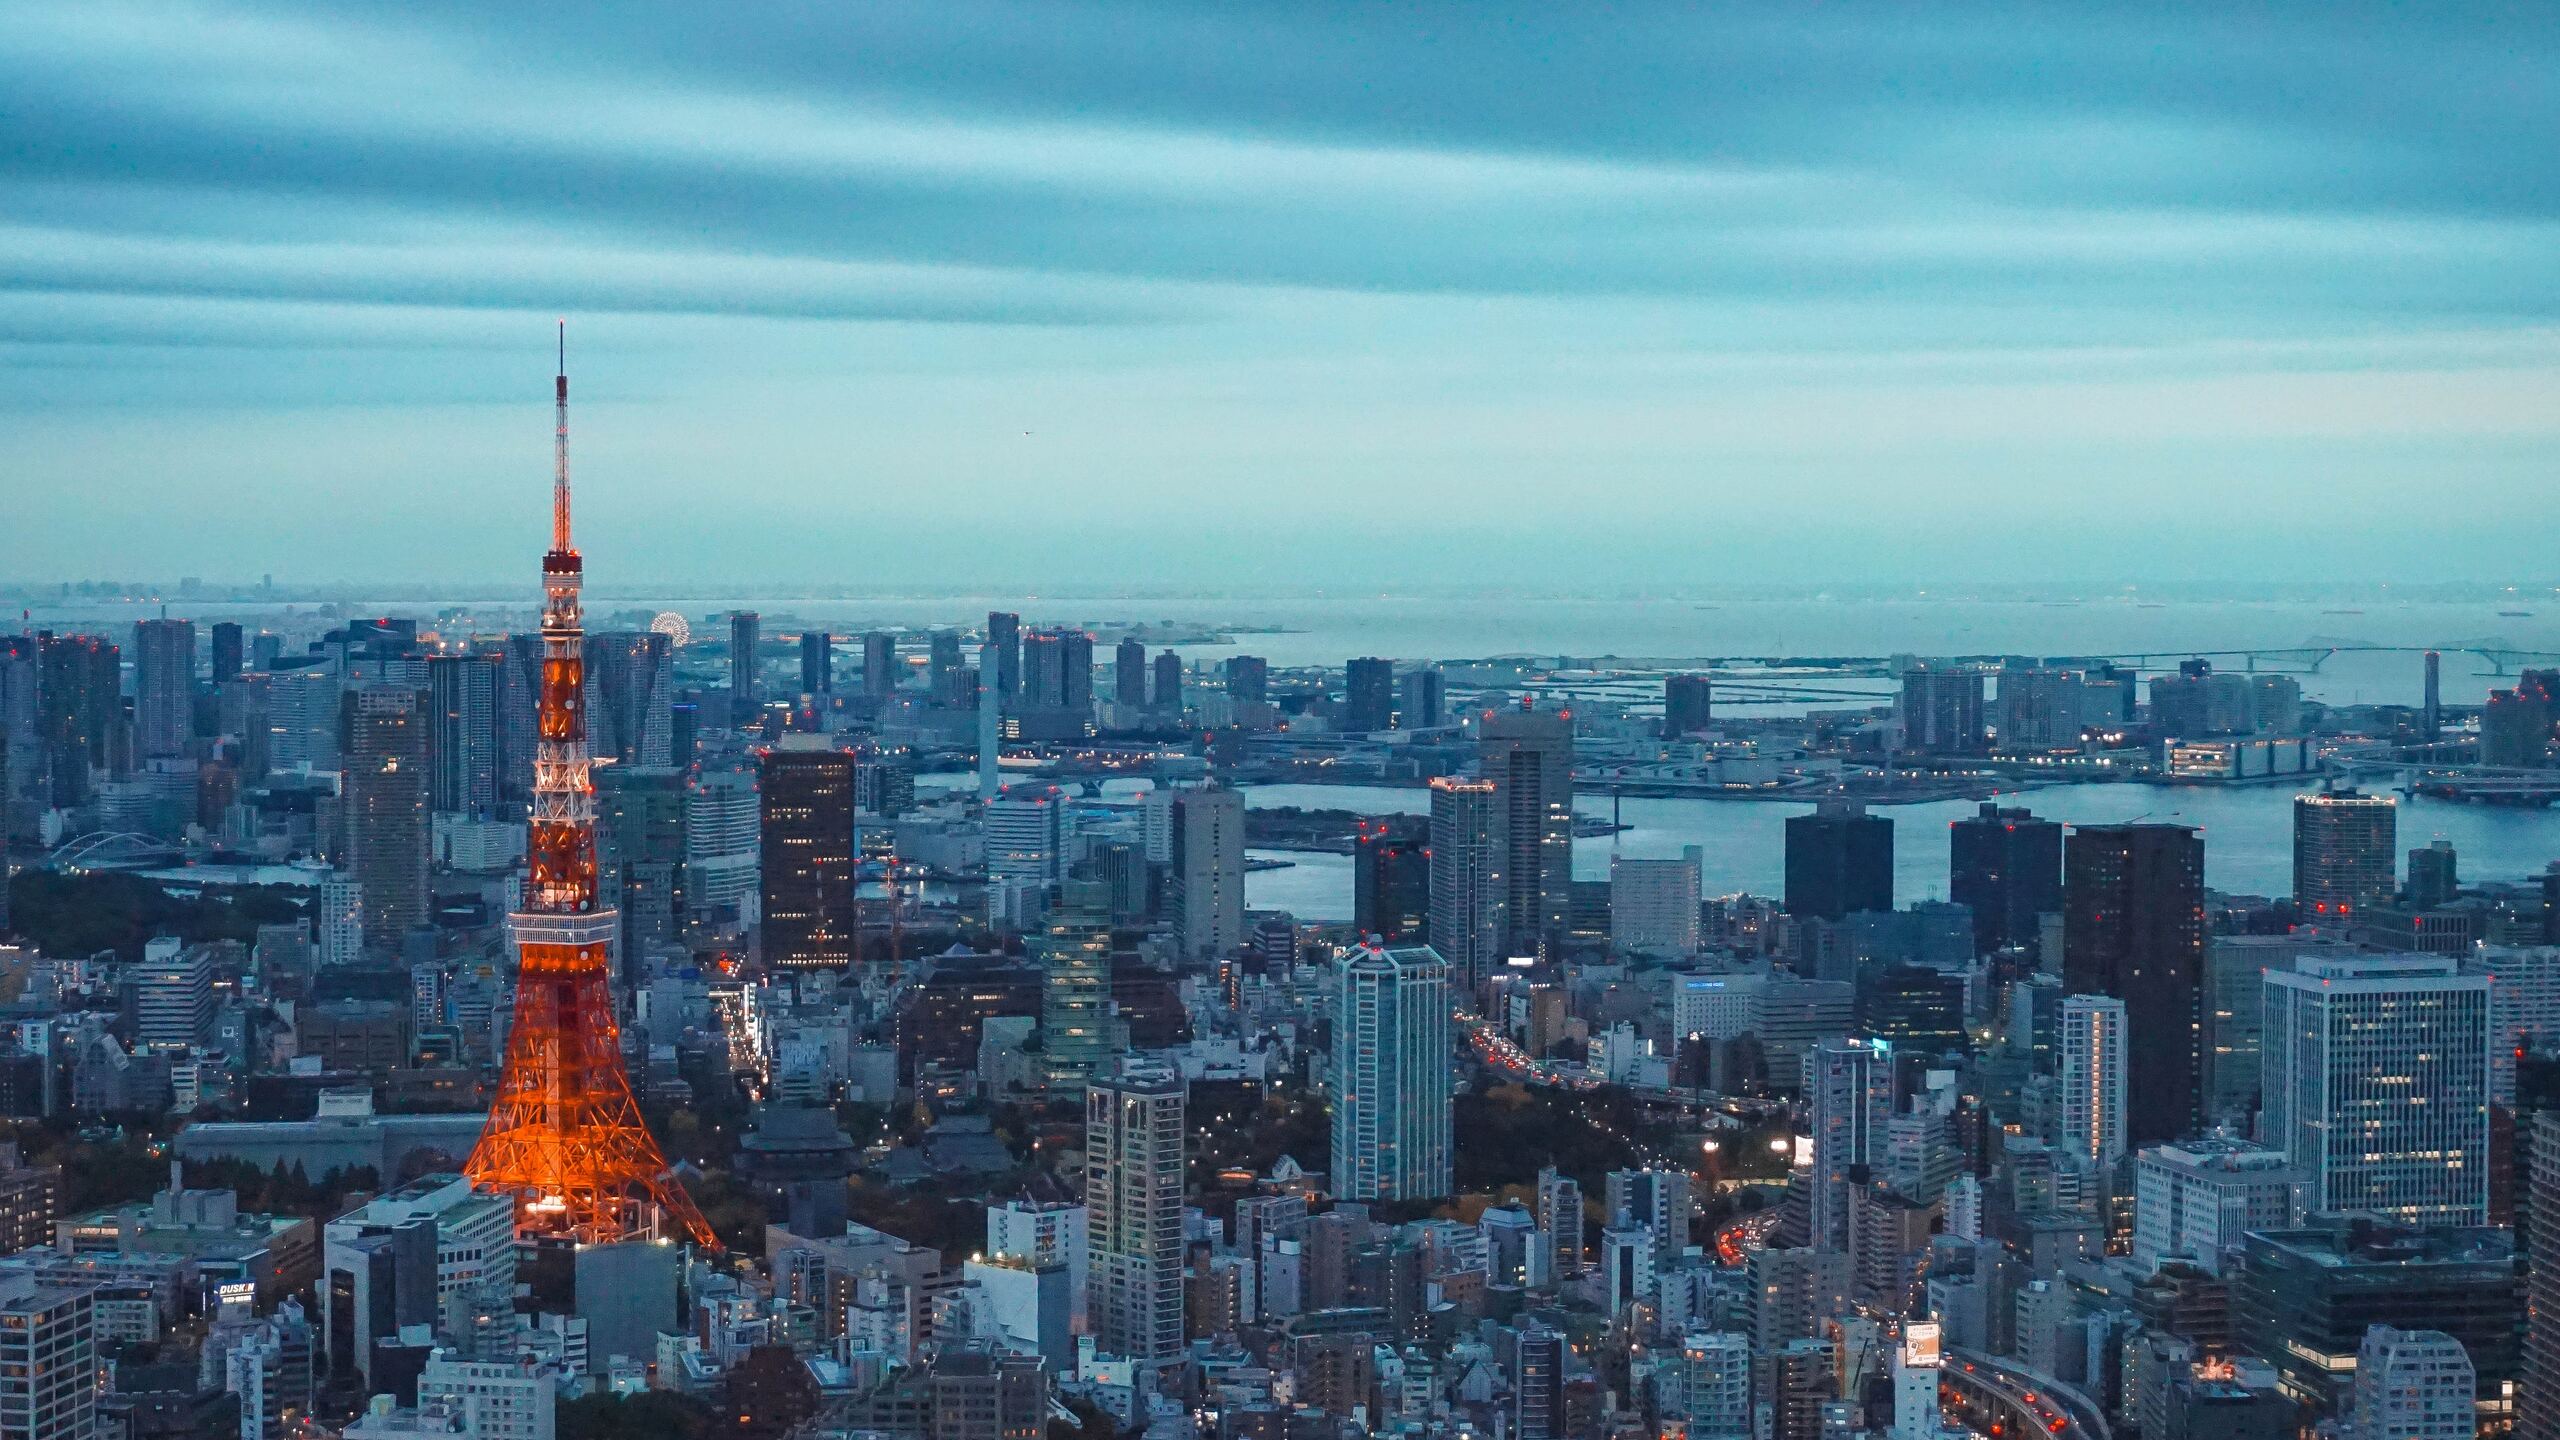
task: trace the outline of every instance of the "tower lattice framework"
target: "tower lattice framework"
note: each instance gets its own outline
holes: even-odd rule
[[[584,711],[582,561],[571,540],[564,324],[557,382],[552,544],[543,561],[543,653],[537,707],[535,770],[523,911],[509,917],[521,958],[513,1025],[495,1104],[464,1169],[476,1187],[517,1196],[519,1229],[602,1243],[676,1230],[707,1246],[718,1243],[642,1120],[625,1068],[609,972],[616,913],[598,906],[593,788]]]

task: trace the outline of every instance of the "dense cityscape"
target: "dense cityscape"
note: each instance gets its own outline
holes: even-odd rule
[[[914,0],[773,4],[45,0],[0,6],[0,1440],[2560,1440],[2560,244],[2560,6],[1442,0]]]
[[[39,628],[0,640],[9,854],[5,1105],[17,1132],[0,1183],[0,1431],[32,1440],[573,1435],[1330,1437],[1364,1435],[1832,1440],[2044,1433],[2070,1440],[2436,1440],[2547,1429],[2560,1412],[2560,1266],[2531,1264],[2537,1216],[2560,1209],[2560,862],[2474,877],[2444,839],[2400,851],[2402,804],[2542,807],[2559,788],[2560,671],[2503,648],[2459,652],[2513,682],[2450,705],[2434,648],[2410,704],[2322,705],[2299,682],[2332,654],[1392,660],[1287,668],[1021,617],[846,634],[746,608],[586,633],[563,340],[550,537],[532,624],[269,605],[248,619],[156,613],[118,634]],[[2065,824],[2035,812],[2040,787],[2087,782],[2261,791],[2291,806],[2290,893],[2210,889],[2207,834],[2167,820]],[[1716,893],[1699,853],[1627,857],[1591,793],[1786,806],[1781,894]],[[1280,852],[1349,856],[1348,923],[1248,905],[1249,873]],[[1897,894],[1894,805],[1954,798],[1979,807],[1950,825],[1943,899]],[[1415,787],[1424,803],[1385,814],[1251,802],[1267,786]],[[1576,878],[1576,843],[1610,846],[1605,879]]]

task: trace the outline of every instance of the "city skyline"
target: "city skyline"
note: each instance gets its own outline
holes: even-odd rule
[[[1708,19],[1641,6],[1600,27],[1429,8],[1356,16],[1120,6],[883,8],[710,32],[655,11],[304,12],[272,6],[31,11],[0,42],[18,147],[6,172],[11,443],[0,449],[21,521],[0,544],[0,577],[199,573],[209,552],[315,583],[505,575],[510,521],[537,506],[516,397],[548,371],[550,320],[575,318],[590,423],[588,532],[624,575],[693,582],[745,572],[886,581],[1063,581],[1134,568],[1161,582],[1275,584],[1322,564],[1412,584],[1535,567],[1547,582],[1935,578],[1959,549],[2024,578],[2532,574],[2531,528],[2494,522],[2535,504],[2560,413],[2547,192],[2550,26],[2334,9],[2226,19],[1775,8]],[[2311,546],[2273,517],[2346,516]],[[1454,544],[1459,566],[1416,557],[1417,529]]]

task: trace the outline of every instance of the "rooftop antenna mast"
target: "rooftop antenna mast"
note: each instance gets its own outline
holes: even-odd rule
[[[570,491],[568,450],[568,381],[565,368],[565,317],[558,322],[558,369],[555,381],[555,475],[553,501],[552,550],[558,553],[571,552]]]

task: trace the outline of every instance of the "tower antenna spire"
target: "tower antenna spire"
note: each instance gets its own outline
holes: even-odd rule
[[[570,514],[570,488],[568,446],[568,381],[565,364],[565,317],[558,322],[558,344],[559,366],[555,384],[555,469],[552,550],[558,553],[572,553]]]

